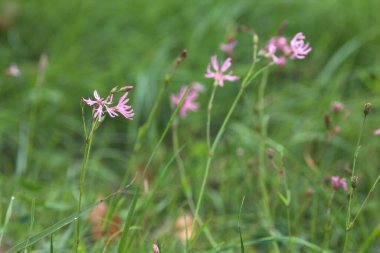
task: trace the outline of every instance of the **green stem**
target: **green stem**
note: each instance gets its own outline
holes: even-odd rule
[[[357,160],[361,146],[360,144],[366,120],[367,113],[366,115],[365,113],[362,123],[359,136],[358,139],[354,156],[353,166],[352,170],[351,179],[351,187],[349,195],[349,200],[346,218],[345,240],[344,241],[343,253],[347,252],[348,247],[349,235],[351,227],[350,225],[351,215],[351,210],[352,200],[355,189],[353,186],[353,183],[355,179],[355,171]]]
[[[214,82],[212,91],[208,105],[207,112],[207,130],[206,128],[207,134],[207,139],[208,149],[210,153],[211,145],[211,139],[210,135],[211,123],[211,115],[212,107],[214,99],[217,86],[217,84],[218,83]]]
[[[332,227],[332,223],[333,223],[331,219],[332,215],[331,214],[333,200],[336,192],[336,190],[334,190],[331,195],[328,204],[326,214],[326,220],[327,220],[324,233],[323,248],[327,250],[328,250],[330,242],[330,236]]]
[[[375,189],[378,182],[379,182],[380,178],[380,173],[377,178],[371,188],[362,204],[359,209],[352,221],[350,223],[348,229],[351,229],[354,224],[356,221],[363,208],[371,195]]]
[[[199,220],[199,212],[203,197],[205,188],[207,181],[214,153],[219,143],[232,114],[234,111],[240,99],[249,83],[254,79],[246,77],[241,84],[239,91],[223,122],[211,147],[211,149],[208,155],[206,166],[201,187],[200,191],[195,210],[193,223],[192,226],[194,228],[195,222]],[[260,73],[269,68],[273,64],[268,64],[254,74],[253,75],[255,77]],[[247,76],[252,75],[253,69],[254,66],[252,66]]]
[[[87,168],[89,158],[90,154],[93,137],[93,134],[97,126],[98,122],[96,119],[92,119],[91,127],[90,131],[88,135],[85,139],[85,147],[84,156],[81,169],[80,172],[79,193],[79,197],[77,209],[78,215],[81,211],[82,202],[84,195],[84,185]],[[80,241],[80,225],[79,220],[76,220],[76,224],[75,243],[74,252],[78,252],[78,248]]]

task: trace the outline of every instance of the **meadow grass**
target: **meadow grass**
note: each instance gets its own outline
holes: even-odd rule
[[[379,248],[379,161],[379,137],[372,134],[380,125],[378,115],[380,72],[379,44],[380,4],[377,0],[357,1],[256,1],[244,0],[176,1],[172,0],[116,1],[20,1],[2,0],[0,4],[0,67],[5,70],[12,62],[18,65],[22,74],[17,77],[0,74],[0,252],[153,252],[152,244],[157,244],[161,252],[376,252]],[[107,117],[95,131],[89,149],[85,144],[92,117],[91,108],[84,104],[83,119],[80,99],[90,97],[95,89],[105,96],[114,86],[134,85],[128,96],[135,113],[134,120]],[[306,59],[288,62],[284,67],[272,66],[251,79],[269,60],[261,60],[252,71],[252,59],[271,37],[276,36],[283,21],[288,24],[281,34],[289,38],[301,30],[313,49]],[[213,80],[204,77],[211,56],[217,54],[221,62],[227,57],[219,48],[232,34],[237,40],[231,68],[240,78],[239,82],[227,82],[213,91]],[[196,98],[201,108],[183,118],[177,116],[181,105],[170,105],[170,94],[178,94],[182,85],[200,81],[206,89]],[[347,180],[348,191],[332,189],[331,178],[336,175]],[[335,100],[344,103],[343,111],[333,112],[330,107]],[[364,103],[372,102],[372,109],[363,124]],[[257,49],[252,41],[252,30],[258,35]],[[178,65],[178,57],[184,49],[187,53]],[[358,177],[354,189],[351,185],[352,176]],[[236,32],[237,26],[248,31]]]

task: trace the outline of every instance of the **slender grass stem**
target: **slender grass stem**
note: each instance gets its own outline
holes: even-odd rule
[[[348,227],[348,229],[351,229],[355,223],[358,217],[362,211],[363,208],[367,202],[369,198],[372,194],[376,187],[380,179],[380,174],[379,174],[367,195],[365,199],[360,207],[358,211],[350,223]]]
[[[214,99],[217,86],[217,84],[218,83],[214,82],[212,91],[208,105],[207,112],[207,130],[206,136],[207,134],[207,141],[209,153],[211,150],[211,139],[210,135],[211,123],[211,113]]]
[[[345,240],[344,239],[343,253],[347,252],[348,247],[349,235],[351,228],[350,224],[351,218],[351,212],[353,195],[355,191],[356,186],[355,171],[358,157],[361,146],[361,140],[363,132],[365,125],[366,119],[368,112],[366,113],[365,111],[358,139],[354,156],[352,171],[351,178],[351,187],[349,195],[349,199],[346,217]]]
[[[85,148],[83,160],[82,165],[80,172],[79,193],[79,197],[77,209],[78,215],[81,211],[82,203],[84,195],[84,185],[87,168],[89,158],[90,154],[93,137],[93,134],[99,123],[96,119],[92,119],[91,128],[88,134],[85,138]],[[78,248],[80,241],[80,225],[79,218],[76,222],[75,242],[74,243],[74,252],[78,252]]]

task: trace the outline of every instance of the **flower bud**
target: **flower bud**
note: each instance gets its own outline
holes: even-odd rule
[[[366,103],[364,109],[364,115],[367,116],[371,110],[372,108],[372,104],[370,103]]]

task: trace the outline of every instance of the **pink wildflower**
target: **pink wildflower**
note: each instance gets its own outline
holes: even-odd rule
[[[294,36],[289,46],[286,38],[281,36],[279,37],[275,37],[271,38],[267,44],[265,49],[261,50],[261,54],[265,57],[271,57],[274,63],[280,66],[286,65],[287,58],[294,59],[302,59],[312,50],[310,46],[304,42],[305,36],[301,33],[299,33]]]
[[[292,53],[291,59],[304,59],[305,57],[312,49],[307,42],[307,44],[306,45],[304,41],[305,37],[301,32],[295,35],[291,41],[291,45]]]
[[[210,63],[207,68],[207,72],[205,75],[206,78],[214,78],[216,84],[222,87],[224,86],[224,80],[227,80],[232,82],[238,80],[239,78],[240,77],[231,75],[232,73],[227,75],[223,75],[231,65],[231,58],[227,58],[220,69],[217,60],[217,56],[215,55],[211,57],[211,64],[215,72],[211,72],[210,67]]]
[[[153,252],[155,253],[159,253],[160,252],[159,248],[157,244],[153,244]]]
[[[342,109],[343,111],[344,105],[340,102],[335,101],[335,102],[332,103],[330,107],[332,111],[336,112],[340,112]]]
[[[95,106],[95,109],[94,118],[97,118],[99,122],[104,114],[103,107],[105,107],[105,111],[112,117],[114,117],[118,116],[118,113],[122,114],[125,118],[129,119],[133,119],[134,113],[132,107],[125,104],[130,100],[126,98],[129,92],[127,92],[120,98],[117,106],[111,107],[110,106],[112,103],[113,98],[113,94],[112,94],[106,98],[108,99],[102,99],[99,95],[97,91],[95,89],[94,94],[95,100],[87,99],[82,98],[84,102],[85,102],[90,106]]]
[[[224,44],[221,44],[220,46],[220,50],[224,52],[230,57],[234,56],[233,55],[233,52],[236,45],[236,39],[234,37],[230,37],[228,40],[228,43]]]
[[[376,129],[373,133],[373,135],[377,136],[380,135],[380,128],[378,129]]]
[[[192,84],[190,89],[180,109],[180,110],[179,114],[181,118],[184,118],[187,114],[188,111],[198,111],[199,107],[199,104],[194,102],[194,100],[198,97],[199,93],[199,92],[203,90],[203,86],[197,83],[196,84]],[[186,86],[182,86],[180,93],[177,95],[172,94],[170,98],[171,100],[172,105],[174,106],[178,105],[187,88]]]
[[[332,176],[331,179],[331,184],[334,189],[337,190],[341,187],[342,188],[343,188],[346,192],[348,188],[347,187],[347,183],[345,178],[339,178],[339,176]]]
[[[17,65],[15,63],[11,64],[5,71],[5,74],[9,76],[17,77],[20,76],[21,72]]]
[[[96,90],[93,93],[96,100],[86,99],[82,98],[84,102],[85,102],[90,106],[91,106],[95,105],[95,109],[94,118],[98,118],[99,122],[100,121],[103,114],[103,106],[105,106],[107,111],[109,112],[109,108],[106,106],[112,104],[112,102],[113,96],[110,96],[106,99],[105,100],[101,98]],[[113,117],[111,114],[109,115],[112,117]]]
[[[133,119],[134,115],[133,109],[129,106],[127,104],[129,100],[130,99],[126,99],[128,95],[128,92],[126,92],[119,100],[117,106],[111,108],[107,108],[106,106],[107,111],[111,117],[113,117],[118,116],[117,112],[118,112],[123,115],[126,119]]]

